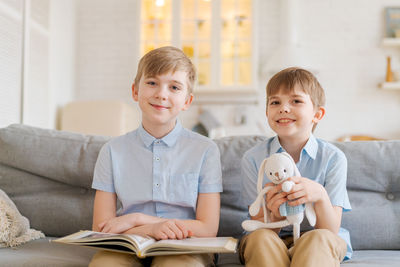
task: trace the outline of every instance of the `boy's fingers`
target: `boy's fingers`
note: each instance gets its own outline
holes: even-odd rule
[[[288,201],[289,200],[293,200],[298,198],[303,197],[305,196],[305,192],[302,190],[298,190],[300,191],[295,191],[287,196]]]
[[[176,221],[175,220],[171,221],[168,225],[169,230],[174,234],[172,234],[168,236],[172,239],[182,239],[183,234],[182,233],[182,232],[176,224]]]
[[[176,220],[175,223],[182,233],[182,238],[184,238],[188,237],[189,234],[187,229],[186,228],[186,227],[183,222],[182,222],[178,220]]]
[[[189,230],[188,231],[188,237],[192,237],[193,236],[193,232]]]
[[[293,177],[291,177],[287,179],[296,183],[299,183],[301,181],[301,177],[295,176],[291,176]]]
[[[291,201],[288,202],[289,206],[297,206],[303,204],[307,202],[305,197],[302,197],[295,200]]]
[[[175,239],[176,237],[174,231],[168,227],[166,227],[163,231],[163,232],[167,237],[169,239]]]
[[[275,184],[271,182],[269,183],[267,183],[263,186],[265,187],[269,186],[273,186]]]

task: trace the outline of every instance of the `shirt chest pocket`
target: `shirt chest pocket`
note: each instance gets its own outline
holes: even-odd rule
[[[191,207],[195,208],[197,200],[198,192],[198,181],[199,177],[198,173],[188,173],[175,175],[170,176],[169,184],[170,192],[169,196],[168,196],[170,204],[187,207]]]

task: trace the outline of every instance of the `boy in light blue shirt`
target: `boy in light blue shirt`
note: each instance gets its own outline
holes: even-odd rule
[[[96,163],[92,187],[97,190],[94,205],[93,230],[110,233],[128,233],[151,236],[156,239],[183,239],[191,236],[206,237],[216,236],[219,222],[220,202],[219,194],[222,190],[220,159],[218,148],[210,139],[183,128],[177,119],[178,114],[183,110],[188,109],[193,99],[192,90],[195,78],[195,71],[192,63],[179,49],[172,47],[163,47],[149,52],[140,60],[136,77],[132,89],[133,99],[137,101],[142,112],[142,125],[137,129],[127,134],[113,139],[104,145],[100,152]],[[184,262],[188,266],[207,266],[213,262],[213,256],[208,254],[194,255],[160,256],[143,260],[128,254],[102,251],[95,255],[90,266],[114,266],[118,265],[141,266],[148,264],[159,266],[181,266]],[[117,198],[121,204],[121,209],[116,209]]]
[[[302,234],[294,246],[291,227],[280,229],[260,229],[244,236],[240,244],[240,252],[241,260],[248,266],[271,266],[275,267],[292,266],[339,266],[345,256],[351,257],[350,237],[347,231],[340,228],[342,213],[351,209],[346,189],[347,171],[347,161],[344,153],[334,146],[313,136],[312,132],[325,113],[324,105],[325,101],[324,91],[315,77],[308,71],[298,68],[289,68],[281,71],[272,77],[267,86],[267,108],[266,113],[270,127],[277,135],[254,147],[245,153],[242,160],[243,187],[242,194],[243,205],[250,206],[257,195],[257,186],[258,172],[262,161],[274,153],[285,152],[289,153],[296,163],[302,177],[295,177],[288,178],[296,184],[289,193],[282,192],[282,185],[278,185],[269,191],[266,196],[267,215],[271,222],[285,219],[279,211],[279,207],[285,203],[292,207],[310,202],[314,204],[317,220],[313,230],[305,219],[301,226]],[[261,208],[260,213],[250,219],[263,221],[264,216]],[[264,176],[264,186],[274,185]]]

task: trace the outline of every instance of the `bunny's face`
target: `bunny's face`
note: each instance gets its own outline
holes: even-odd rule
[[[294,167],[292,161],[286,156],[281,153],[277,153],[270,156],[266,162],[264,171],[270,181],[276,184],[280,184],[281,183],[290,177],[294,176]]]

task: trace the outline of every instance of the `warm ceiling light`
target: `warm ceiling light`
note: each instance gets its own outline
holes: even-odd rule
[[[159,7],[164,6],[165,2],[164,0],[156,0],[155,3],[155,5]]]

